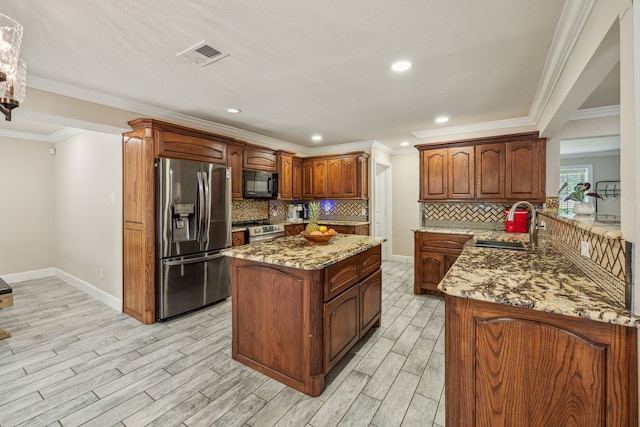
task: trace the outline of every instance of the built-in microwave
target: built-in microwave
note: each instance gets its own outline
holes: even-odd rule
[[[251,199],[252,198],[277,198],[278,192],[278,177],[276,173],[248,170],[243,170],[243,198]]]

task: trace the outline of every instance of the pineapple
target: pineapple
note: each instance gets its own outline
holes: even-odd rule
[[[310,233],[315,231],[319,231],[319,227],[317,223],[320,213],[320,202],[309,202],[308,206],[309,216],[309,223],[306,227],[305,232]]]

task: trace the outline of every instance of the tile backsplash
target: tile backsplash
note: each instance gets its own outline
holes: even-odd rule
[[[269,219],[269,200],[240,200],[232,202],[232,223]]]
[[[632,275],[631,264],[632,243],[619,238],[608,237],[606,233],[596,232],[595,227],[575,221],[559,218],[552,210],[549,214],[541,213],[538,218],[545,220],[546,232],[551,238],[554,245],[584,272],[600,285],[602,289],[626,307],[630,307]],[[581,255],[581,243],[586,241],[589,245],[589,258]]]
[[[234,223],[267,219],[274,220],[282,220],[286,219],[288,205],[295,203],[308,203],[304,202],[275,200],[243,200],[232,202],[232,222]],[[363,221],[368,220],[368,200],[319,200],[321,208],[320,219]]]
[[[432,226],[465,227],[471,224],[474,228],[497,229],[504,229],[505,217],[505,213],[513,203],[422,203],[422,210],[423,226]]]

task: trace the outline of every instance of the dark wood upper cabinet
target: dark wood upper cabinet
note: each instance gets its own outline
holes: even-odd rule
[[[545,202],[546,161],[546,140],[538,138],[538,132],[519,134],[435,144],[425,144],[416,146],[420,153],[420,201],[457,201],[480,200],[500,202],[522,200],[537,202]]]
[[[279,190],[278,199],[283,200],[293,200],[293,159],[294,153],[278,151],[278,184]]]
[[[342,184],[341,180],[342,176],[342,163],[341,159],[331,159],[327,161],[328,178],[327,189],[327,197],[332,198],[338,198],[342,196]]]
[[[302,165],[303,172],[302,193],[302,198],[309,199],[314,198],[314,165],[313,161],[302,160]]]
[[[277,156],[275,151],[260,147],[250,146],[246,146],[244,152],[244,160],[243,165],[244,169],[255,170],[259,170],[271,172],[277,172]]]
[[[368,199],[368,164],[369,154],[362,152],[340,154],[306,158],[302,161],[303,177],[302,183],[303,189],[302,198],[360,199]]]
[[[473,199],[475,196],[475,181],[474,172],[475,168],[474,157],[474,147],[463,147],[449,148],[447,151],[448,160],[447,158],[448,170],[447,174],[448,182],[448,198],[457,199]]]
[[[447,161],[448,161],[447,149],[434,149],[421,151],[420,156],[420,200],[443,200],[448,198],[448,179],[447,175],[448,171]]]
[[[545,189],[540,187],[545,183],[544,178],[540,176],[540,151],[544,144],[541,144],[536,141],[520,141],[506,144],[506,197],[510,199],[528,200],[540,198],[541,191],[543,194]]]
[[[292,198],[295,200],[302,198],[303,190],[303,164],[302,159],[298,157],[294,157],[292,161]]]
[[[243,182],[242,179],[243,153],[243,149],[242,145],[230,144],[227,147],[227,166],[231,166],[232,182],[232,200],[241,200],[243,196],[242,189]]]
[[[476,175],[476,199],[501,199],[505,198],[505,183],[506,147],[504,143],[496,144],[483,144],[475,147]]]
[[[314,168],[314,178],[313,193],[314,197],[319,198],[327,197],[328,193],[328,184],[327,180],[328,176],[327,165],[327,160],[316,160],[313,162]]]
[[[174,131],[163,129],[155,129],[155,153],[157,157],[173,158],[199,161],[203,161],[220,164],[226,164],[227,146],[228,140],[222,138],[204,134],[198,135],[189,131],[182,132],[181,129]]]
[[[340,197],[347,198],[354,198],[358,197],[357,186],[358,188],[358,175],[357,170],[358,164],[356,156],[347,158],[341,159],[341,186]]]

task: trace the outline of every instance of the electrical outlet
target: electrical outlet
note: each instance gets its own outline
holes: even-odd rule
[[[589,242],[585,241],[581,241],[581,255],[585,256],[586,257],[590,257],[590,247]]]
[[[110,203],[112,204],[116,204],[116,195],[115,193],[111,193],[110,196]]]
[[[105,269],[101,268],[99,270],[99,277],[100,279],[104,279],[104,270]]]

